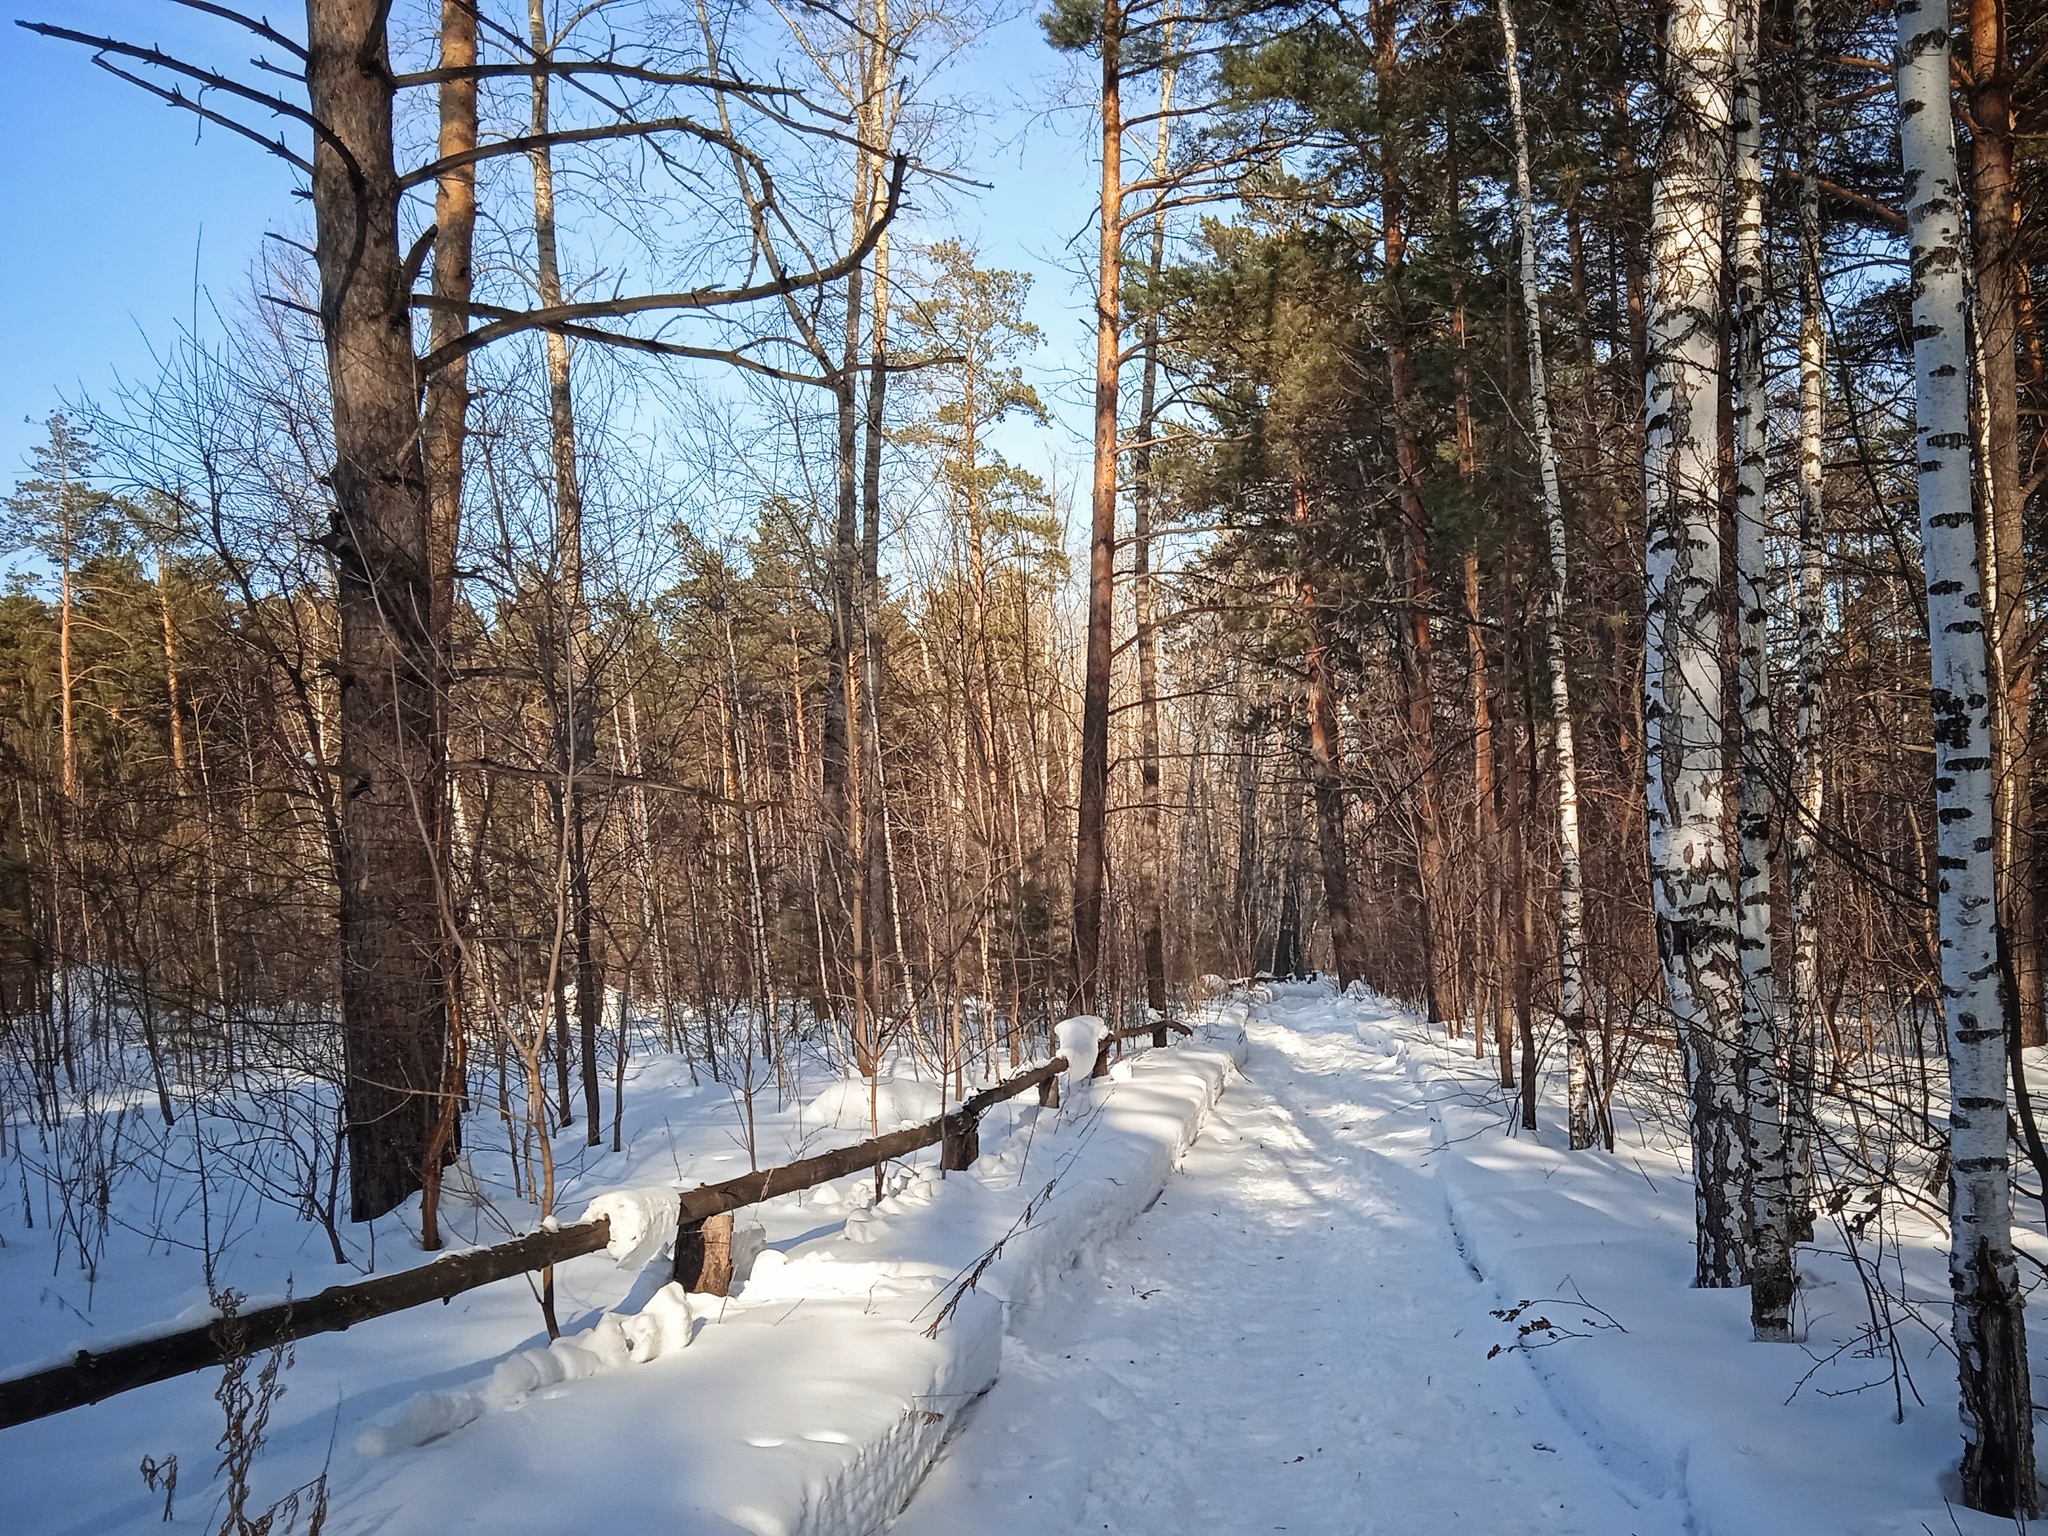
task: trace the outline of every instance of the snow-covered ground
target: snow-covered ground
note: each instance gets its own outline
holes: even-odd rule
[[[1319,990],[1274,988],[1252,1023],[1246,1068],[1155,1210],[1073,1287],[1072,1304],[1034,1315],[1008,1340],[1002,1375],[893,1531],[893,1536],[949,1536],[976,1531],[1038,1536],[1106,1530],[1124,1536],[1275,1532],[1306,1534],[1676,1536],[1684,1511],[1653,1481],[1602,1456],[1576,1431],[1520,1356],[1485,1357],[1504,1330],[1487,1313],[1499,1303],[1461,1257],[1431,1165],[1432,1127],[1419,1086],[1350,1027],[1359,1009]]]
[[[1926,1404],[1905,1387],[1899,1424],[1886,1355],[1869,1353],[1870,1305],[1834,1229],[1803,1253],[1802,1347],[1752,1343],[1745,1293],[1691,1290],[1691,1197],[1679,1148],[1620,1114],[1618,1154],[1564,1152],[1558,1128],[1516,1136],[1489,1070],[1385,1000],[1270,984],[1215,1009],[1201,1039],[1136,1057],[1057,1114],[1011,1104],[990,1117],[970,1176],[899,1168],[879,1204],[866,1175],[756,1209],[769,1250],[731,1301],[665,1295],[666,1266],[586,1258],[562,1267],[562,1368],[533,1364],[546,1342],[522,1281],[300,1344],[256,1471],[257,1509],[327,1467],[330,1533],[660,1531],[665,1536],[932,1536],[1079,1533],[1595,1533],[1599,1536],[1900,1536],[2013,1529],[1945,1506],[1958,1446],[1938,1235],[1905,1219],[1885,1260],[1901,1356]],[[0,1434],[0,1533],[66,1536],[159,1530],[165,1499],[143,1485],[141,1458],[180,1457],[177,1523],[219,1528],[214,1372]],[[194,1254],[117,1230],[89,1306],[72,1270],[50,1275],[48,1245],[0,1228],[0,1371],[80,1346],[202,1300]],[[730,1105],[656,1060],[628,1091],[628,1151],[571,1169],[565,1216],[604,1188],[701,1183],[745,1167]],[[239,1284],[303,1292],[337,1278],[316,1228],[250,1216],[231,1251]],[[758,1118],[763,1164],[863,1134],[868,1088],[844,1083]],[[937,1112],[937,1085],[903,1081],[881,1091],[883,1127]],[[385,1263],[405,1251],[396,1228],[383,1235]]]
[[[783,1536],[874,1531],[901,1508],[961,1413],[995,1378],[1006,1312],[1039,1303],[1084,1252],[1115,1236],[1156,1196],[1212,1107],[1242,1046],[1243,1005],[1224,1005],[1186,1043],[1119,1062],[1106,1082],[1071,1081],[1059,1111],[1012,1100],[983,1119],[981,1159],[970,1173],[938,1177],[935,1148],[890,1171],[881,1201],[866,1173],[747,1210],[768,1244],[735,1297],[681,1300],[658,1253],[622,1266],[596,1254],[557,1268],[564,1342],[549,1347],[526,1281],[513,1280],[297,1345],[255,1469],[252,1516],[326,1470],[329,1536],[475,1530],[508,1536],[583,1528]],[[218,1372],[206,1371],[0,1434],[0,1532],[73,1535],[158,1529],[166,1499],[137,1469],[178,1460],[177,1519],[220,1528]],[[199,1258],[132,1219],[115,1227],[90,1297],[70,1269],[49,1276],[49,1248],[25,1231],[0,1251],[0,1371],[14,1372],[205,1303]],[[678,1062],[647,1062],[628,1093],[628,1150],[570,1167],[564,1217],[610,1187],[687,1187],[747,1168],[723,1090],[689,1086]],[[939,1112],[938,1084],[895,1079],[871,1102],[867,1083],[835,1084],[755,1123],[763,1165],[861,1138],[874,1116],[885,1130]],[[316,1233],[277,1212],[249,1214],[225,1264],[252,1293],[311,1290],[341,1278]],[[520,1213],[500,1188],[490,1216],[465,1212],[449,1223],[458,1237],[488,1239]],[[426,1257],[406,1247],[402,1219],[382,1231],[383,1266]]]
[[[1926,1404],[1906,1390],[1899,1424],[1886,1363],[1863,1348],[1871,1315],[1837,1230],[1803,1251],[1802,1347],[1757,1344],[1748,1336],[1747,1293],[1692,1290],[1692,1207],[1682,1154],[1620,1115],[1618,1154],[1565,1152],[1553,1102],[1542,1135],[1514,1135],[1490,1067],[1379,998],[1336,999],[1325,987],[1268,986],[1250,1022],[1247,1067],[1159,1206],[1075,1286],[1075,1304],[1014,1330],[1001,1376],[891,1534],[1272,1532],[1414,1536],[1474,1532],[1696,1533],[1700,1536],[1978,1536],[2015,1527],[1949,1506],[1959,1445],[1939,1234],[1903,1219],[1885,1282],[1934,1327],[1902,1319],[1899,1346]],[[2038,1313],[2033,1330],[2036,1380],[2048,1365]]]

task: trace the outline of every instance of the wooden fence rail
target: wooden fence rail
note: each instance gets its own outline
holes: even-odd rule
[[[528,1234],[509,1242],[441,1258],[409,1270],[329,1288],[310,1297],[285,1301],[178,1331],[95,1352],[82,1350],[68,1363],[0,1383],[0,1428],[9,1427],[306,1337],[346,1329],[362,1321],[460,1294],[476,1287],[602,1249],[610,1239],[609,1218]]]
[[[610,1240],[610,1219],[600,1218],[441,1258],[415,1268],[329,1288],[307,1298],[290,1300],[95,1352],[80,1350],[69,1362],[0,1382],[0,1430],[102,1400],[110,1396],[416,1306],[604,1249]],[[1044,1102],[1056,1102],[1057,1079],[1069,1068],[1064,1055],[979,1092],[934,1119],[836,1150],[681,1193],[673,1277],[691,1291],[729,1293],[733,1211],[836,1179],[937,1143],[942,1145],[941,1170],[965,1171],[979,1155],[979,1120],[995,1105],[1038,1086]],[[1163,1035],[1166,1027],[1190,1035],[1186,1025],[1167,1020],[1112,1034],[1103,1043]],[[1106,1070],[1106,1054],[1096,1062],[1096,1076]]]

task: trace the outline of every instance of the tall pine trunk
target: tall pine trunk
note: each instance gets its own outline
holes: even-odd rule
[[[1157,426],[1159,319],[1154,307],[1144,319],[1140,396],[1133,461],[1133,583],[1139,700],[1140,762],[1139,854],[1134,896],[1147,1009],[1162,1017],[1168,1005],[1164,945],[1164,850],[1158,641],[1153,553],[1153,436]],[[1161,71],[1158,126],[1151,174],[1154,181],[1165,175],[1171,142],[1171,111],[1176,71],[1170,60]],[[1156,292],[1166,256],[1166,219],[1163,210],[1154,216],[1147,270],[1149,291]],[[1168,1037],[1163,1025],[1153,1036],[1154,1046],[1165,1047]],[[1172,27],[1168,24],[1167,47],[1172,45]]]
[[[1090,549],[1072,913],[1073,973],[1069,1007],[1082,1014],[1095,1012],[1099,987],[1107,849],[1108,740],[1113,632],[1118,456],[1119,365],[1122,341],[1121,282],[1123,221],[1121,88],[1123,11],[1117,0],[1105,0],[1101,16],[1101,155]]]
[[[1432,614],[1434,603],[1429,517],[1423,494],[1427,458],[1420,424],[1413,355],[1404,302],[1407,188],[1393,124],[1382,123],[1379,172],[1382,237],[1382,274],[1387,312],[1386,348],[1399,486],[1402,564],[1406,609],[1403,618],[1404,685],[1409,743],[1415,758],[1414,801],[1429,1016],[1459,1028],[1464,1020],[1447,886],[1447,864],[1435,741],[1435,704]],[[1398,56],[1397,24],[1391,0],[1375,0],[1370,17],[1377,81],[1383,98],[1390,91]]]
[[[446,1038],[440,919],[434,865],[440,834],[441,721],[431,621],[430,526],[408,288],[399,241],[400,187],[393,162],[391,75],[383,6],[375,0],[309,0],[306,78],[311,110],[325,128],[315,139],[312,195],[334,430],[332,526],[327,541],[335,562],[340,640],[340,984],[352,1219],[367,1220],[388,1211],[422,1186],[422,1161],[438,1109]]]
[[[1988,448],[1984,477],[1989,492],[1986,585],[1993,617],[1989,640],[1994,689],[1999,905],[2011,962],[2023,1045],[2048,1044],[2039,954],[2031,736],[2034,664],[2027,636],[2024,510],[2020,447],[2017,348],[2018,337],[2017,212],[2013,142],[2013,68],[2007,36],[2006,0],[1972,0],[1969,8],[1971,143],[1971,238],[1975,264],[1977,336],[1981,354],[1982,424]]]

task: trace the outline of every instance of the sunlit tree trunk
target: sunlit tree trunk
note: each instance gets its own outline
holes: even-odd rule
[[[1940,976],[1950,1061],[1950,1276],[1964,1438],[1963,1495],[1968,1506],[1998,1516],[2035,1513],[2032,1413],[2021,1294],[2011,1240],[2005,1016],[1998,960],[1992,707],[1973,503],[1963,195],[1949,110],[1950,50],[1946,8],[1902,0],[1898,8],[1898,92],[1911,258],[1919,505],[1932,673],[1931,704],[1936,771]]]
[[[373,0],[309,0],[306,78],[310,108],[325,129],[314,141],[313,205],[334,430],[333,525],[327,541],[335,562],[340,636],[340,976],[352,1215],[360,1221],[385,1213],[420,1187],[422,1158],[439,1105],[446,1025],[434,852],[439,845],[441,722],[431,623],[430,527],[408,289],[399,242],[400,190],[393,157],[391,76],[382,5]]]
[[[1722,207],[1727,175],[1734,18],[1728,0],[1675,0],[1666,22],[1666,120],[1653,194],[1645,458],[1647,504],[1645,725],[1649,847],[1659,953],[1667,998],[1679,1034],[1688,1084],[1696,1193],[1696,1284],[1711,1287],[1740,1285],[1746,1275],[1743,1105],[1739,1061],[1742,992],[1734,885],[1724,817],[1728,789],[1723,747],[1722,556],[1717,427],[1722,326]]]
[[[1995,587],[1989,643],[1993,675],[2000,911],[2012,965],[2023,1045],[2048,1044],[2048,1019],[2044,1019],[2034,876],[2035,846],[2031,729],[2034,667],[2026,603],[2025,491],[2021,475],[2018,382],[2017,204],[2013,150],[2013,68],[2007,34],[2006,0],[1972,0],[1969,7],[1971,155],[1971,240],[1975,263],[1977,337],[1981,356],[1982,426],[1988,449],[1983,474],[1989,492],[1986,588]]]
[[[1736,466],[1734,511],[1738,631],[1737,685],[1739,726],[1739,955],[1741,963],[1744,1077],[1751,1184],[1751,1293],[1753,1333],[1761,1341],[1790,1342],[1794,1278],[1771,925],[1773,727],[1767,603],[1772,579],[1765,548],[1768,403],[1764,367],[1766,308],[1760,11],[1758,0],[1737,0],[1737,37],[1733,103],[1733,425]]]
[[[1110,694],[1113,633],[1119,438],[1118,407],[1122,333],[1121,299],[1123,208],[1121,85],[1123,13],[1118,0],[1104,0],[1100,21],[1100,189],[1095,338],[1093,452],[1087,610],[1072,913],[1073,972],[1069,1005],[1076,1012],[1095,1012],[1098,998],[1106,873]]]
[[[1822,229],[1818,161],[1818,59],[1813,0],[1794,0],[1796,123],[1800,312],[1799,352],[1798,563],[1796,576],[1795,797],[1786,861],[1793,970],[1786,1019],[1786,1123],[1791,1234],[1796,1241],[1811,1239],[1812,1111],[1813,1050],[1819,1011],[1818,916],[1814,883],[1818,827],[1823,804],[1820,725],[1821,649],[1825,626],[1823,513],[1825,372],[1824,292],[1822,282]]]
[[[1594,1113],[1584,991],[1585,935],[1577,760],[1567,661],[1563,648],[1562,626],[1568,567],[1560,478],[1547,394],[1529,138],[1523,107],[1516,26],[1508,0],[1501,0],[1508,99],[1515,130],[1518,217],[1521,244],[1520,275],[1528,350],[1532,425],[1543,497],[1545,527],[1551,573],[1544,597],[1544,640],[1554,725],[1560,860],[1560,1012],[1567,1040],[1569,1140],[1574,1151],[1594,1145]]]
[[[1163,900],[1163,828],[1159,657],[1153,548],[1153,438],[1156,431],[1160,330],[1156,307],[1147,313],[1143,325],[1142,374],[1133,463],[1133,579],[1140,723],[1140,831],[1134,896],[1147,1007],[1160,1015],[1167,1009]],[[1161,71],[1158,127],[1151,172],[1154,181],[1165,175],[1171,143],[1171,110],[1176,72],[1170,61]],[[1159,212],[1152,223],[1148,278],[1155,292],[1164,267],[1167,229],[1164,212]],[[1152,1037],[1155,1047],[1167,1045],[1167,1033],[1163,1027]],[[1337,966],[1342,977],[1347,956],[1340,953]]]

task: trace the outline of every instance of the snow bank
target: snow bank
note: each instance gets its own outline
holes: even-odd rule
[[[1510,1135],[1501,1093],[1462,1043],[1437,1040],[1395,1004],[1369,995],[1333,1005],[1327,1027],[1348,1028],[1421,1091],[1430,1134],[1415,1160],[1437,1177],[1464,1255],[1507,1309],[1535,1301],[1491,1342],[1522,1349],[1565,1415],[1618,1465],[1635,1467],[1644,1483],[1682,1498],[1700,1536],[1918,1536],[1925,1531],[1989,1533],[2014,1527],[1961,1509],[1954,1470],[1960,1450],[1941,1238],[1909,1226],[1886,1282],[1906,1290],[1931,1328],[1901,1319],[1901,1350],[1926,1405],[1904,1390],[1904,1423],[1897,1423],[1887,1364],[1859,1345],[1871,1318],[1847,1254],[1828,1252],[1832,1231],[1801,1251],[1800,1347],[1757,1343],[1750,1337],[1748,1291],[1693,1289],[1693,1195],[1683,1147],[1643,1145],[1621,1109],[1617,1153],[1565,1151],[1554,1085],[1546,1083],[1540,1135]],[[1516,1328],[1539,1316],[1557,1331],[1538,1330],[1517,1346]]]
[[[574,1498],[574,1525],[586,1529],[661,1530],[665,1536],[868,1536],[899,1512],[966,1409],[997,1378],[1009,1309],[1042,1297],[1057,1278],[1146,1209],[1196,1135],[1245,1047],[1241,1006],[1175,1048],[1127,1058],[1077,1102],[1055,1111],[1006,1104],[984,1121],[984,1157],[967,1173],[900,1170],[864,1210],[857,1177],[844,1238],[795,1243],[765,1253],[733,1299],[694,1298],[701,1324],[688,1351],[690,1300],[682,1299],[682,1327],[642,1353],[633,1330],[657,1303],[632,1316],[608,1311],[595,1329],[503,1360],[483,1385],[423,1395],[367,1437],[361,1451],[385,1454],[342,1468],[335,1529],[399,1535],[474,1530],[505,1536],[560,1532],[564,1498]],[[614,1246],[634,1255],[660,1224],[647,1190],[600,1198],[591,1209],[614,1217]],[[1072,1020],[1075,1046],[1086,1031],[1091,1064],[1101,1021]]]
[[[394,1417],[364,1432],[357,1442],[358,1452],[367,1457],[380,1456],[403,1447],[427,1444],[469,1424],[490,1412],[514,1407],[542,1389],[656,1359],[690,1344],[693,1318],[691,1302],[679,1284],[669,1282],[636,1313],[606,1312],[588,1333],[552,1340],[546,1347],[524,1350],[500,1362],[480,1390],[424,1393],[408,1401]]]

